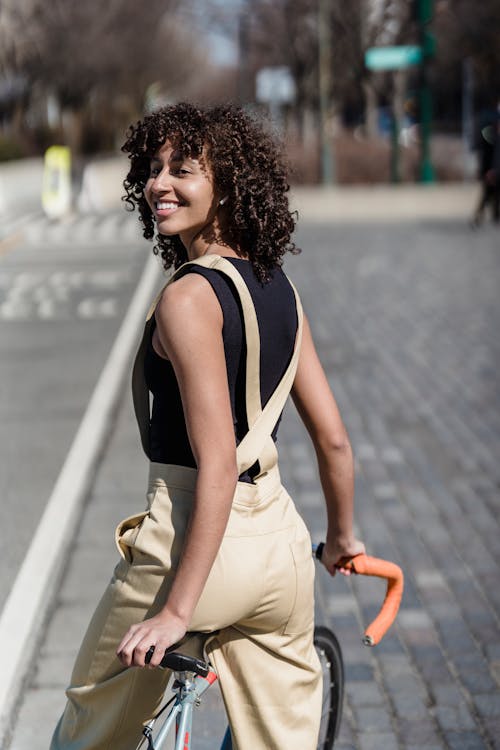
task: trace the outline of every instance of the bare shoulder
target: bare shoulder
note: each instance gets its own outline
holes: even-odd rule
[[[196,312],[197,310],[201,313],[213,312],[220,311],[220,307],[219,302],[209,282],[204,277],[197,273],[189,273],[165,287],[158,303],[158,310],[160,314],[164,311],[174,315],[177,311],[184,312]]]
[[[201,274],[190,273],[170,284],[164,289],[156,309],[155,315],[160,336],[164,336],[168,338],[181,334],[184,336],[195,335],[195,336],[220,334],[223,326],[223,314],[218,300],[209,282]]]

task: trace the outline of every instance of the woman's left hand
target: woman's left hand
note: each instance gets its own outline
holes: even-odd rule
[[[186,624],[178,617],[170,613],[163,612],[140,623],[131,626],[126,633],[117,649],[117,655],[122,664],[127,667],[134,666],[144,667],[146,653],[154,646],[154,652],[149,664],[152,668],[159,665],[167,649],[182,639],[186,633],[187,629]]]

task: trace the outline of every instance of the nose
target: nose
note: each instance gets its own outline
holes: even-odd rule
[[[168,193],[172,190],[172,186],[171,175],[167,166],[158,173],[153,181],[151,188],[152,192],[157,195],[162,195]]]

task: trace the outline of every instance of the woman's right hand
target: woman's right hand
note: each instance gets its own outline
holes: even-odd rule
[[[355,556],[366,552],[364,543],[354,537],[347,540],[339,539],[325,542],[321,557],[321,562],[333,577],[337,571],[346,576],[351,575],[351,570],[342,565],[343,561],[351,560]]]

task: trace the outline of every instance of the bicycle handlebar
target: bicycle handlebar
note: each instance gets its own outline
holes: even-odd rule
[[[363,643],[368,646],[373,646],[379,643],[396,618],[403,592],[404,584],[404,577],[401,568],[394,563],[381,559],[368,556],[364,554],[359,554],[353,558],[342,561],[342,566],[347,568],[358,574],[383,578],[387,581],[387,588],[385,597],[378,615],[366,629],[363,638]],[[315,555],[320,561],[325,543],[319,543],[315,550]]]

